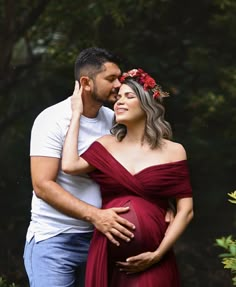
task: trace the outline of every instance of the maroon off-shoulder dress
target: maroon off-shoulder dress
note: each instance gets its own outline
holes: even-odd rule
[[[97,169],[89,174],[100,185],[103,202],[103,208],[107,208],[125,206],[129,206],[130,210],[122,216],[135,224],[136,228],[134,232],[135,237],[131,241],[127,243],[120,240],[120,246],[118,247],[110,243],[103,234],[95,229],[88,256],[86,272],[86,287],[180,287],[179,275],[173,250],[171,250],[163,257],[161,261],[145,271],[132,275],[128,275],[120,271],[116,265],[116,261],[124,261],[127,257],[136,255],[143,252],[156,250],[163,238],[167,227],[165,220],[165,216],[168,205],[168,199],[173,198],[177,198],[192,197],[192,191],[189,178],[189,174],[186,160],[175,162],[151,166],[133,175],[129,172],[98,142],[94,142],[86,152],[81,156]]]

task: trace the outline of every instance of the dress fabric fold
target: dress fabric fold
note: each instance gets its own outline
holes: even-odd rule
[[[102,208],[106,208],[126,206],[130,207],[129,211],[120,215],[132,222],[135,226],[134,237],[130,242],[125,242],[119,239],[120,245],[118,247],[108,241],[104,235],[96,230],[92,239],[87,262],[86,273],[86,287],[166,287],[180,287],[180,278],[173,249],[169,250],[159,262],[143,272],[131,275],[121,272],[116,265],[116,261],[125,261],[125,259],[143,252],[152,251],[156,250],[163,238],[168,225],[165,221],[165,216],[168,205],[169,198],[177,198],[192,197],[192,190],[190,182],[188,168],[186,160],[151,166],[144,169],[133,175],[127,170],[98,142],[94,142],[84,154],[80,155],[97,169],[90,173],[91,178],[99,184],[101,189],[103,203]]]

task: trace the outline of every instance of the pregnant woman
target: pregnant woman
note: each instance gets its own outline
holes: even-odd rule
[[[91,244],[87,263],[86,280],[86,287],[180,287],[179,275],[173,250],[173,245],[186,228],[193,216],[192,190],[190,183],[185,150],[181,144],[171,141],[171,128],[164,118],[163,98],[169,95],[146,73],[140,69],[134,69],[120,76],[121,84],[117,100],[114,106],[115,118],[115,123],[111,131],[111,135],[107,135],[94,142],[86,152],[79,156],[77,152],[79,124],[80,118],[83,112],[83,101],[82,97],[86,96],[86,87],[81,81],[81,87],[76,86],[72,99],[72,120],[65,141],[62,162],[62,168],[64,172],[72,174],[87,173],[100,185],[103,203],[103,208],[129,206],[129,211],[122,215],[136,226],[134,233],[134,238],[127,242],[120,241],[117,245],[110,243],[103,234],[95,230]],[[165,221],[165,216],[168,206],[168,201],[173,198],[176,200],[176,214],[172,224],[168,227]]]

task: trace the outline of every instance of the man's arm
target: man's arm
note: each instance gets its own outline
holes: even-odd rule
[[[56,209],[65,214],[72,217],[90,222],[114,244],[119,245],[119,242],[113,237],[115,236],[124,240],[128,241],[134,236],[130,230],[134,229],[134,225],[117,214],[128,211],[129,210],[125,207],[106,209],[99,209],[78,199],[64,189],[58,184],[56,182],[58,171],[60,167],[60,159],[58,158],[38,156],[31,156],[31,171],[32,183],[36,196],[40,198]]]

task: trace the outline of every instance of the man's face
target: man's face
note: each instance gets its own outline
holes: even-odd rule
[[[93,99],[101,103],[105,103],[107,102],[114,103],[118,94],[119,86],[120,88],[121,84],[118,78],[120,76],[121,72],[118,66],[112,62],[108,62],[104,64],[105,69],[96,75],[95,79],[93,82],[93,88],[92,95]]]

